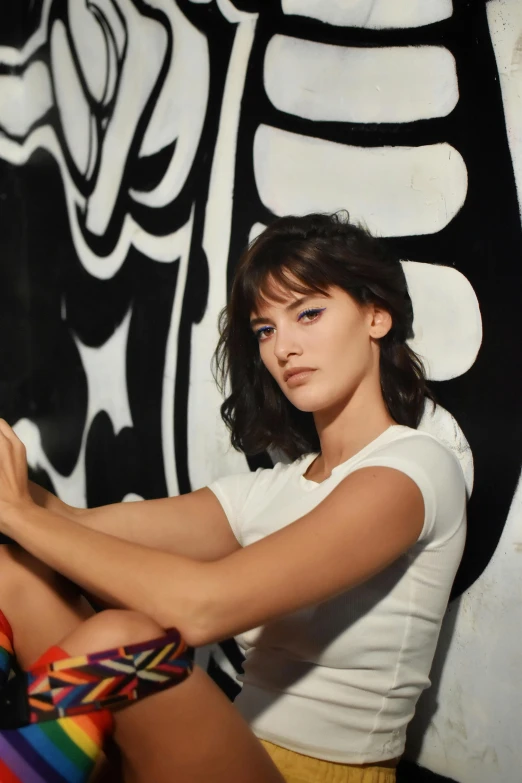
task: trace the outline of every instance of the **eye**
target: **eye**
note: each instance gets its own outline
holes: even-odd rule
[[[305,319],[305,323],[310,323],[316,320],[320,315],[326,308],[311,308],[301,312],[298,317],[298,321]]]
[[[264,326],[254,331],[254,333],[259,342],[267,339],[274,327],[268,326]]]
[[[297,320],[302,321],[306,324],[309,324],[317,320],[321,314],[326,308],[309,308],[299,313]],[[254,334],[259,342],[266,341],[271,335],[275,328],[275,327],[266,325],[254,330]]]

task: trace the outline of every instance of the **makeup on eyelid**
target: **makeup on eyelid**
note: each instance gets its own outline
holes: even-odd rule
[[[313,315],[317,316],[321,314],[327,307],[323,307],[321,308],[308,308],[300,313],[297,318],[298,321],[301,321],[304,317]],[[272,329],[275,327],[267,325],[255,330],[254,333],[258,340],[263,340],[262,335],[267,333],[268,329]],[[313,321],[307,323],[313,323],[318,319],[314,317]]]

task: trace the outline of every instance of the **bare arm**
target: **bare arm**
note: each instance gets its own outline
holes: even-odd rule
[[[110,603],[144,612],[166,627],[177,626],[189,644],[197,646],[247,630],[302,608],[322,602],[369,579],[390,564],[414,544],[422,530],[425,512],[422,494],[415,482],[400,471],[386,467],[365,467],[350,474],[313,510],[293,523],[249,546],[239,549],[212,562],[204,562],[151,548],[91,529],[35,505],[28,493],[25,449],[8,425],[0,419],[0,531],[11,537],[33,555],[95,595]]]
[[[102,532],[130,542],[203,561],[217,560],[240,548],[221,505],[212,491],[205,488],[184,495],[162,499],[120,503],[113,504],[91,509],[81,509],[70,506],[48,491],[29,481],[29,491],[34,502],[41,507],[90,529]]]
[[[421,492],[411,479],[393,468],[364,468],[350,475],[324,500],[308,514],[274,534],[213,562],[201,562],[130,543],[70,522],[23,499],[0,504],[0,528],[34,555],[90,592],[111,603],[145,612],[165,627],[176,625],[191,645],[199,646],[254,627],[307,606],[322,602],[370,578],[391,563],[414,544],[421,532],[424,516],[424,506]]]

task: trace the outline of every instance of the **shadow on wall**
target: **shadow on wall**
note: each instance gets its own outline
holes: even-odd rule
[[[441,776],[426,769],[423,769],[410,762],[404,760],[399,763],[397,770],[397,783],[456,783],[454,779]]]

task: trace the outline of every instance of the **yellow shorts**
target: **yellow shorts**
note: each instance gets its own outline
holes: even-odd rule
[[[352,765],[325,761],[300,754],[286,749],[264,740],[260,740],[287,783],[395,783],[396,779],[395,761],[376,764]]]

